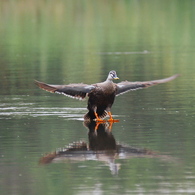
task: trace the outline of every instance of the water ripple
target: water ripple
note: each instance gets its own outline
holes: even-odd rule
[[[63,108],[55,107],[50,108],[46,107],[29,107],[25,106],[17,107],[12,106],[8,107],[4,107],[0,108],[0,119],[6,116],[30,116],[34,117],[43,116],[51,116],[49,115],[55,116],[67,118],[82,118],[83,116],[83,114],[86,110],[86,108],[73,108],[67,107]]]

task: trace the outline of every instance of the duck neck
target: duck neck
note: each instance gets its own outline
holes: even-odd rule
[[[113,79],[108,76],[106,80],[106,82],[113,82]]]
[[[111,83],[113,82],[112,79],[108,79],[104,82]]]

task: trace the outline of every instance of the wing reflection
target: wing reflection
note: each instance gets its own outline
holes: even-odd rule
[[[156,152],[143,148],[144,149],[127,146],[121,145],[117,143],[112,133],[112,123],[106,122],[84,122],[84,126],[88,128],[89,132],[88,133],[88,143],[81,141],[70,143],[67,147],[58,149],[54,152],[46,155],[40,159],[39,164],[45,164],[57,162],[66,162],[96,160],[106,163],[110,169],[112,174],[117,174],[120,168],[120,164],[115,162],[116,159],[126,159],[138,157],[157,158],[161,158],[169,161],[168,157],[162,155],[158,155]]]

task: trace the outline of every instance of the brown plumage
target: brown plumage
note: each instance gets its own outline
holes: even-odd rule
[[[139,82],[133,82],[125,81],[118,83],[113,83],[113,79],[118,79],[116,72],[114,70],[109,72],[107,79],[103,82],[89,85],[81,83],[79,84],[57,85],[52,85],[37,81],[35,81],[35,84],[39,86],[40,88],[49,92],[63,94],[70,97],[82,100],[88,97],[88,112],[84,117],[85,120],[91,120],[102,121],[108,114],[110,118],[109,121],[115,121],[112,117],[111,111],[110,111],[113,103],[114,103],[115,96],[125,93],[129,91],[145,88],[162,83],[165,83],[170,81],[178,77],[179,75],[177,74],[170,77],[158,80]]]

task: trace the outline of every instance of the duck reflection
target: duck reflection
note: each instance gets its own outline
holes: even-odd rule
[[[54,152],[46,155],[40,159],[39,164],[45,164],[57,162],[67,162],[93,160],[97,160],[106,163],[110,169],[112,174],[117,174],[120,168],[120,164],[114,162],[117,159],[126,159],[136,157],[160,157],[156,153],[150,150],[126,146],[121,145],[116,143],[116,141],[112,133],[112,127],[113,123],[109,122],[97,122],[94,121],[90,122],[84,122],[84,126],[89,130],[88,135],[88,143],[82,141],[70,143],[67,147],[58,149]]]

